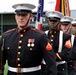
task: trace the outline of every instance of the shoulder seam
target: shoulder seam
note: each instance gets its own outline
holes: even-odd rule
[[[13,29],[11,29],[3,33],[5,34],[13,31],[17,29],[15,28]]]

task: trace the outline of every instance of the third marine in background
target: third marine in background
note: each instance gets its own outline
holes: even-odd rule
[[[72,35],[71,30],[72,30],[71,27],[71,22],[74,20],[72,18],[68,16],[65,16],[60,20],[61,24],[60,28],[61,27],[60,29],[65,33],[70,35],[71,33],[71,41],[73,47],[74,35]],[[74,72],[74,64],[72,60],[67,62],[66,61],[67,65],[68,75],[75,75]]]
[[[71,21],[72,26],[73,36],[74,34],[76,38],[76,19],[73,19],[72,23]],[[74,61],[73,62],[73,67],[71,72],[69,72],[69,75],[76,75],[76,60]],[[73,40],[74,40],[74,39],[73,38]],[[74,44],[74,43],[73,42],[73,44]]]

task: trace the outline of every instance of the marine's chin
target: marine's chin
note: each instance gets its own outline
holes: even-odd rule
[[[24,28],[26,26],[21,26],[19,27]]]

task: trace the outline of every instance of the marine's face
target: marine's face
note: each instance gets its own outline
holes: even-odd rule
[[[75,34],[76,32],[76,25],[72,25],[72,29],[74,32]]]
[[[58,28],[58,25],[60,21],[59,20],[57,21],[53,20],[49,20],[48,23],[48,24],[50,28],[50,29],[54,29]]]
[[[69,28],[70,30],[70,24],[66,25],[61,24],[61,29],[65,34],[68,30]]]
[[[25,27],[25,26],[27,22],[30,18],[30,14],[16,14],[15,17],[18,27],[21,28]],[[29,23],[28,24],[29,26]]]

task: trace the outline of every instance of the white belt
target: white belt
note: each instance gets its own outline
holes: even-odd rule
[[[56,66],[60,64],[63,64],[67,62],[65,61],[58,61],[57,63],[56,61]]]
[[[41,69],[41,65],[38,66],[29,68],[16,68],[8,66],[8,70],[14,72],[20,73],[25,72],[30,72],[37,71]]]

